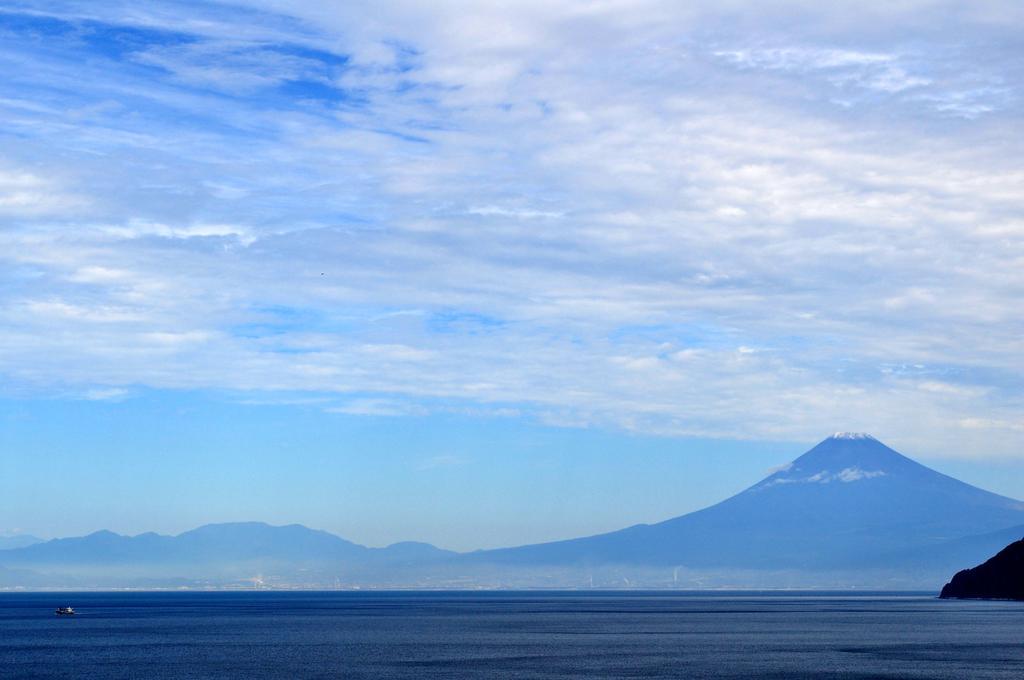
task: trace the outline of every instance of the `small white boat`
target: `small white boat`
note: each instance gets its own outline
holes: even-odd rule
[[[59,616],[71,616],[76,614],[73,608],[69,606],[64,607],[60,607],[55,610],[55,614]]]

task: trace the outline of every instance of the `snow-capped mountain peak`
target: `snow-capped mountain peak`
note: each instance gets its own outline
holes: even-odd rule
[[[828,439],[855,440],[875,440],[875,437],[867,433],[853,432],[834,432]]]

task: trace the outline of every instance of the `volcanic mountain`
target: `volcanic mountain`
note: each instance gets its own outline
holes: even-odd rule
[[[578,539],[461,554],[414,542],[369,549],[328,533],[296,525],[274,527],[257,522],[209,525],[173,537],[149,533],[124,537],[104,531],[77,538],[58,539],[0,551],[0,587],[166,587],[170,586],[233,587],[241,583],[259,583],[290,587],[520,587],[809,587],[938,588],[956,568],[979,562],[1024,535],[1024,503],[981,490],[916,463],[866,434],[837,433],[757,484],[711,507],[661,522]]]
[[[1024,503],[968,485],[917,463],[866,434],[836,433],[769,477],[742,492],[709,508],[654,524],[645,524],[591,537],[473,553],[470,559],[497,565],[618,565],[677,566],[695,569],[804,570],[913,569],[921,565],[933,571],[970,560],[1006,543],[1006,535],[1024,536]]]

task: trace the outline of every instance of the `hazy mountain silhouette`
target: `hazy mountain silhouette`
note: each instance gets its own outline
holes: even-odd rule
[[[367,548],[325,532],[294,525],[276,527],[256,522],[207,525],[174,537],[149,533],[131,537],[103,531],[76,538],[57,539],[0,552],[0,585],[30,584],[155,587],[267,582],[291,586],[375,585],[380,586],[459,587],[673,586],[682,570],[689,586],[736,584],[752,586],[866,585],[876,587],[938,587],[956,567],[979,562],[1024,533],[1024,504],[966,484],[914,462],[867,435],[838,433],[747,490],[708,508],[651,525],[639,525],[598,536],[458,555],[423,543],[400,543],[384,548]]]
[[[77,564],[169,564],[186,563],[191,564],[226,561],[241,561],[260,558],[301,560],[306,559],[343,559],[369,550],[323,531],[312,530],[300,525],[274,527],[260,522],[246,522],[208,525],[174,536],[146,533],[130,537],[103,530],[81,537],[56,539],[23,548],[5,555],[4,563],[8,565],[27,563],[44,565]]]
[[[472,560],[497,564],[546,565],[678,565],[693,568],[786,569],[832,569],[887,568],[919,561],[919,554],[929,551],[944,565],[991,547],[993,541],[1002,540],[1001,532],[1024,523],[1024,503],[978,489],[912,461],[866,434],[837,433],[756,485],[714,506],[652,525],[639,525],[598,536],[473,553]]]
[[[285,575],[290,579],[303,575],[323,581],[325,574],[348,575],[406,566],[411,562],[426,564],[455,554],[423,543],[400,543],[384,548],[367,548],[324,531],[314,530],[300,525],[274,526],[259,522],[209,524],[176,536],[146,533],[135,536],[124,536],[108,531],[98,531],[82,537],[56,539],[4,552],[1,562],[7,568],[23,567],[52,574],[87,575],[94,580],[100,575],[104,582],[129,581],[135,585],[142,579],[156,582],[165,577],[220,580],[247,577],[268,572]]]
[[[0,550],[6,550],[24,547],[38,543],[43,542],[43,539],[27,534],[18,534],[11,536],[0,536]]]
[[[51,576],[24,569],[10,569],[0,566],[0,588],[47,588],[58,584],[63,585],[70,585],[74,582],[69,578],[61,576],[56,578]]]

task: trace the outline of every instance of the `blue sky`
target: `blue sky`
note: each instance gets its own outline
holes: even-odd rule
[[[94,529],[180,531],[204,522],[243,519],[303,522],[373,545],[411,538],[466,549],[576,535],[677,515],[735,492],[835,430],[866,431],[934,466],[1008,495],[1024,497],[1024,224],[1021,116],[1022,8],[1013,2],[794,3],[550,2],[491,3],[77,2],[6,2],[0,24],[0,530],[59,535]]]

